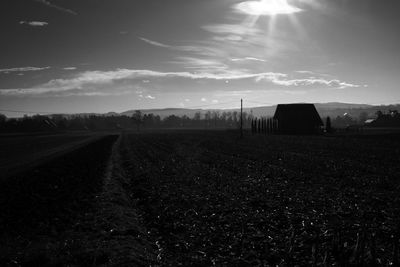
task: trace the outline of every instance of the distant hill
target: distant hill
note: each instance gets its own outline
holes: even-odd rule
[[[383,112],[387,112],[394,109],[400,111],[400,105],[385,105],[377,106],[365,104],[358,104],[334,102],[327,103],[315,103],[316,108],[322,118],[329,116],[333,118],[338,116],[342,116],[346,113],[352,117],[357,118],[359,117],[361,113],[366,113],[368,117],[374,117],[376,112],[379,110]],[[162,118],[172,115],[193,117],[195,113],[200,112],[203,116],[208,111],[216,111],[220,113],[225,112],[239,112],[241,109],[195,109],[173,108],[169,108],[165,109],[150,109],[140,110],[145,114],[151,114],[158,115]],[[260,107],[244,108],[244,112],[250,114],[250,113],[257,117],[265,116],[270,117],[274,115],[276,109],[276,105],[271,106],[264,106]],[[129,110],[120,114],[130,116],[134,113],[134,110]]]
[[[400,104],[392,105],[380,105],[380,106],[364,104],[358,104],[334,102],[327,103],[315,103],[316,108],[322,118],[329,116],[332,118],[336,118],[338,116],[342,116],[347,113],[349,115],[354,118],[358,118],[362,113],[366,113],[366,117],[370,118],[374,118],[377,111],[387,112],[390,110],[396,110],[400,111]],[[213,112],[215,111],[221,114],[224,112],[240,112],[240,109],[196,109],[174,108],[166,108],[164,109],[144,109],[140,111],[144,114],[152,114],[160,116],[162,119],[171,115],[181,117],[185,115],[191,118],[197,113],[200,112],[202,116],[209,111]],[[276,109],[276,105],[271,106],[266,106],[246,108],[243,109],[245,113],[252,114],[256,117],[262,117],[260,116],[271,117],[274,115]],[[120,113],[114,112],[110,112],[102,114],[98,113],[61,114],[58,115],[71,118],[72,117],[87,117],[92,115],[103,116],[115,116],[122,115],[131,116],[136,110],[130,110]]]
[[[364,112],[368,118],[374,118],[377,111],[379,110],[385,113],[391,110],[400,110],[400,104],[394,105],[382,105],[378,106],[374,105],[358,104],[334,103],[327,103],[325,104],[315,104],[316,107],[321,117],[325,117],[330,116],[332,119],[338,116],[342,116],[347,113],[349,115],[354,118],[358,118]]]

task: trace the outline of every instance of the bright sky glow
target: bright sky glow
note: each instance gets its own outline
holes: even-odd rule
[[[263,15],[272,16],[282,14],[291,14],[296,13],[302,11],[302,10],[289,4],[286,0],[262,0],[258,1],[253,1],[243,2],[236,5],[236,9],[246,14],[257,16]]]

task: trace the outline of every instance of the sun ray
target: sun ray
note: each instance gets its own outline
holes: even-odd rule
[[[296,32],[299,38],[303,39],[307,39],[308,35],[308,34],[305,28],[300,22],[297,17],[293,15],[289,15],[288,17],[292,26],[295,28],[295,32]]]
[[[259,16],[263,15],[272,16],[282,14],[291,14],[296,13],[302,11],[301,9],[294,6],[288,3],[287,0],[261,0],[257,1],[250,1],[242,2],[236,5],[236,9],[240,12],[250,15]]]
[[[303,10],[289,3],[288,0],[261,0],[255,1],[247,1],[239,3],[235,7],[236,10],[247,15],[242,23],[243,26],[250,27],[257,27],[259,26],[264,30],[266,51],[267,54],[273,53],[274,49],[269,49],[273,43],[274,36],[276,35],[277,21],[278,15],[284,15],[288,17],[290,23],[298,34],[301,39],[306,38],[307,34],[304,28],[296,17],[296,13],[303,11]],[[259,24],[263,22],[263,26]]]

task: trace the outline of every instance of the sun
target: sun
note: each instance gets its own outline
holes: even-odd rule
[[[258,1],[248,1],[237,4],[235,8],[239,11],[249,15],[260,16],[264,15],[267,16],[272,16],[282,14],[291,14],[296,13],[302,11],[302,10],[296,7],[291,5],[285,0],[262,0]]]

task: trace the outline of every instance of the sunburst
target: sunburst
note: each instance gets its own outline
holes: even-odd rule
[[[289,3],[288,0],[255,0],[253,1],[247,1],[236,4],[234,7],[237,11],[246,15],[247,15],[242,24],[250,28],[255,26],[262,17],[264,17],[267,24],[265,28],[265,32],[266,42],[274,36],[277,25],[277,15],[284,15],[288,17],[292,25],[300,35],[306,35],[304,28],[300,24],[295,16],[295,12],[296,13],[302,12],[303,10]]]
[[[281,14],[291,14],[296,13],[302,11],[301,9],[289,4],[286,0],[261,0],[259,1],[249,1],[240,3],[235,6],[237,10],[246,14],[256,16],[263,16],[261,15],[273,16]]]

